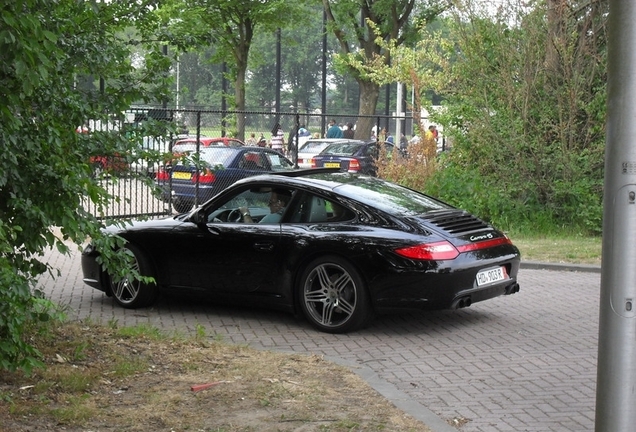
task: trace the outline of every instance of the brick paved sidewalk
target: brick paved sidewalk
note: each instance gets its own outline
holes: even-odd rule
[[[53,301],[67,305],[73,318],[89,318],[103,322],[115,320],[122,325],[147,323],[168,331],[193,332],[202,325],[210,335],[231,343],[246,344],[259,349],[318,354],[352,367],[398,406],[426,422],[436,431],[460,430],[464,432],[575,431],[593,430],[594,416],[600,275],[594,272],[551,271],[523,268],[520,273],[521,293],[476,304],[467,309],[379,317],[369,329],[346,335],[330,335],[314,331],[306,322],[287,314],[175,299],[159,302],[155,307],[139,310],[125,310],[114,305],[112,300],[82,283],[78,252],[69,258],[51,251],[48,256],[50,264],[62,271],[59,278],[42,277],[40,284]],[[447,426],[466,423],[457,429]]]

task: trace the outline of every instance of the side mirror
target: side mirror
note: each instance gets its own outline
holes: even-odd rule
[[[205,214],[205,211],[201,208],[200,208],[194,212],[193,213],[190,218],[190,221],[197,225],[198,226],[203,226],[207,224],[207,218]]]

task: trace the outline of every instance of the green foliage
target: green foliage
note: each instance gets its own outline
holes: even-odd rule
[[[444,109],[433,113],[433,121],[444,126],[444,133],[452,147],[451,153],[443,156],[437,172],[426,174],[425,190],[453,204],[470,210],[502,227],[542,227],[550,231],[566,227],[596,235],[601,230],[606,68],[606,3],[591,1],[580,8],[549,11],[543,3],[515,7],[512,3],[498,8],[496,16],[469,1],[462,3],[464,9],[453,9],[454,14],[438,21],[436,33],[429,31],[428,26],[421,28],[421,39],[413,46],[398,45],[392,41],[385,41],[380,32],[376,31],[381,46],[390,53],[394,64],[388,68],[379,62],[365,63],[349,55],[348,63],[379,84],[398,81],[411,83],[418,98],[423,98],[428,89],[444,97]],[[411,184],[410,171],[398,178],[398,182]]]
[[[412,0],[373,0],[362,2],[356,0],[336,1],[323,0],[329,29],[333,32],[340,45],[340,51],[334,61],[337,71],[355,78],[360,87],[360,98],[359,115],[374,116],[377,105],[381,80],[377,79],[375,70],[386,70],[391,63],[392,49],[405,45],[410,46],[414,40],[418,39],[418,23],[431,21],[449,7],[447,2],[435,0],[419,2]],[[366,138],[370,136],[373,123],[372,119],[363,117],[358,120],[356,130],[356,138]]]
[[[133,66],[130,39],[124,30],[148,17],[153,3],[101,2],[65,0],[50,2],[43,0],[26,0],[4,4],[0,18],[0,140],[3,150],[0,154],[0,369],[25,369],[40,365],[38,352],[22,339],[23,329],[35,322],[47,320],[51,315],[32,289],[38,276],[50,269],[40,258],[45,249],[54,247],[63,252],[68,251],[68,241],[80,244],[88,237],[99,239],[103,237],[99,230],[101,224],[82,206],[87,199],[100,207],[110,198],[98,179],[92,177],[89,162],[91,155],[129,154],[135,143],[115,130],[96,130],[89,134],[78,134],[76,128],[90,120],[94,124],[111,124],[112,117],[107,113],[119,113],[135,101],[162,100],[169,88],[165,73],[170,61],[159,54],[159,47],[148,46],[145,64]],[[93,79],[104,76],[104,92],[95,90]]]
[[[453,138],[453,149],[445,165],[446,173],[440,173],[436,183],[443,198],[462,201],[466,207],[475,207],[477,213],[500,224],[531,226],[539,221],[554,227],[573,226],[596,235],[601,228],[604,139],[603,121],[605,110],[605,13],[591,2],[589,7],[554,17],[540,4],[531,9],[517,11],[517,21],[510,21],[512,14],[496,17],[468,15],[458,15],[457,20],[450,23],[453,43],[446,57],[454,59],[448,66],[440,65],[452,85],[435,89],[446,95],[446,110],[438,117],[445,126],[445,134]],[[586,29],[594,28],[595,38],[589,38]]]
[[[303,1],[291,3],[283,0],[258,1],[250,0],[221,1],[217,0],[171,0],[165,2],[156,14],[162,24],[166,26],[171,43],[181,50],[207,48],[213,43],[212,59],[214,62],[227,64],[227,78],[234,83],[234,98],[227,98],[231,108],[240,111],[246,110],[245,94],[248,60],[253,41],[258,32],[272,33],[278,28],[285,27],[296,21],[302,21],[307,2]],[[237,138],[243,140],[245,136],[244,116],[236,116]],[[197,96],[203,99],[210,96],[209,88]]]

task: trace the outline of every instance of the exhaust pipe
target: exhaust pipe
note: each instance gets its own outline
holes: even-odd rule
[[[455,299],[451,305],[450,309],[454,309],[452,310],[468,307],[472,304],[472,301],[470,296],[466,296]]]
[[[505,289],[505,295],[508,295],[513,294],[519,292],[520,288],[519,284],[517,283],[510,285]]]

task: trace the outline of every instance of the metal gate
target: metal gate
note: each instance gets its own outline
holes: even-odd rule
[[[101,207],[87,203],[88,210],[100,219],[122,219],[164,216],[174,213],[170,194],[162,193],[160,185],[155,182],[156,174],[164,174],[161,186],[166,190],[165,169],[170,160],[149,162],[144,159],[144,154],[158,154],[171,155],[173,145],[180,140],[187,139],[197,143],[206,137],[237,137],[239,126],[244,131],[245,139],[270,139],[275,125],[280,125],[284,133],[286,146],[294,142],[292,133],[301,126],[309,130],[313,136],[324,137],[326,119],[338,118],[345,124],[356,124],[357,116],[345,115],[324,115],[313,113],[239,112],[215,110],[201,110],[142,107],[129,110],[107,122],[89,121],[86,126],[88,132],[99,130],[125,134],[130,130],[139,129],[139,125],[163,123],[169,132],[164,134],[139,137],[135,140],[135,148],[125,154],[92,157],[91,161],[95,174],[109,195],[109,203]],[[412,121],[410,117],[397,118],[384,116],[373,116],[374,132],[406,119]],[[291,144],[286,155],[294,162],[295,155]],[[173,186],[168,183],[168,192]]]

